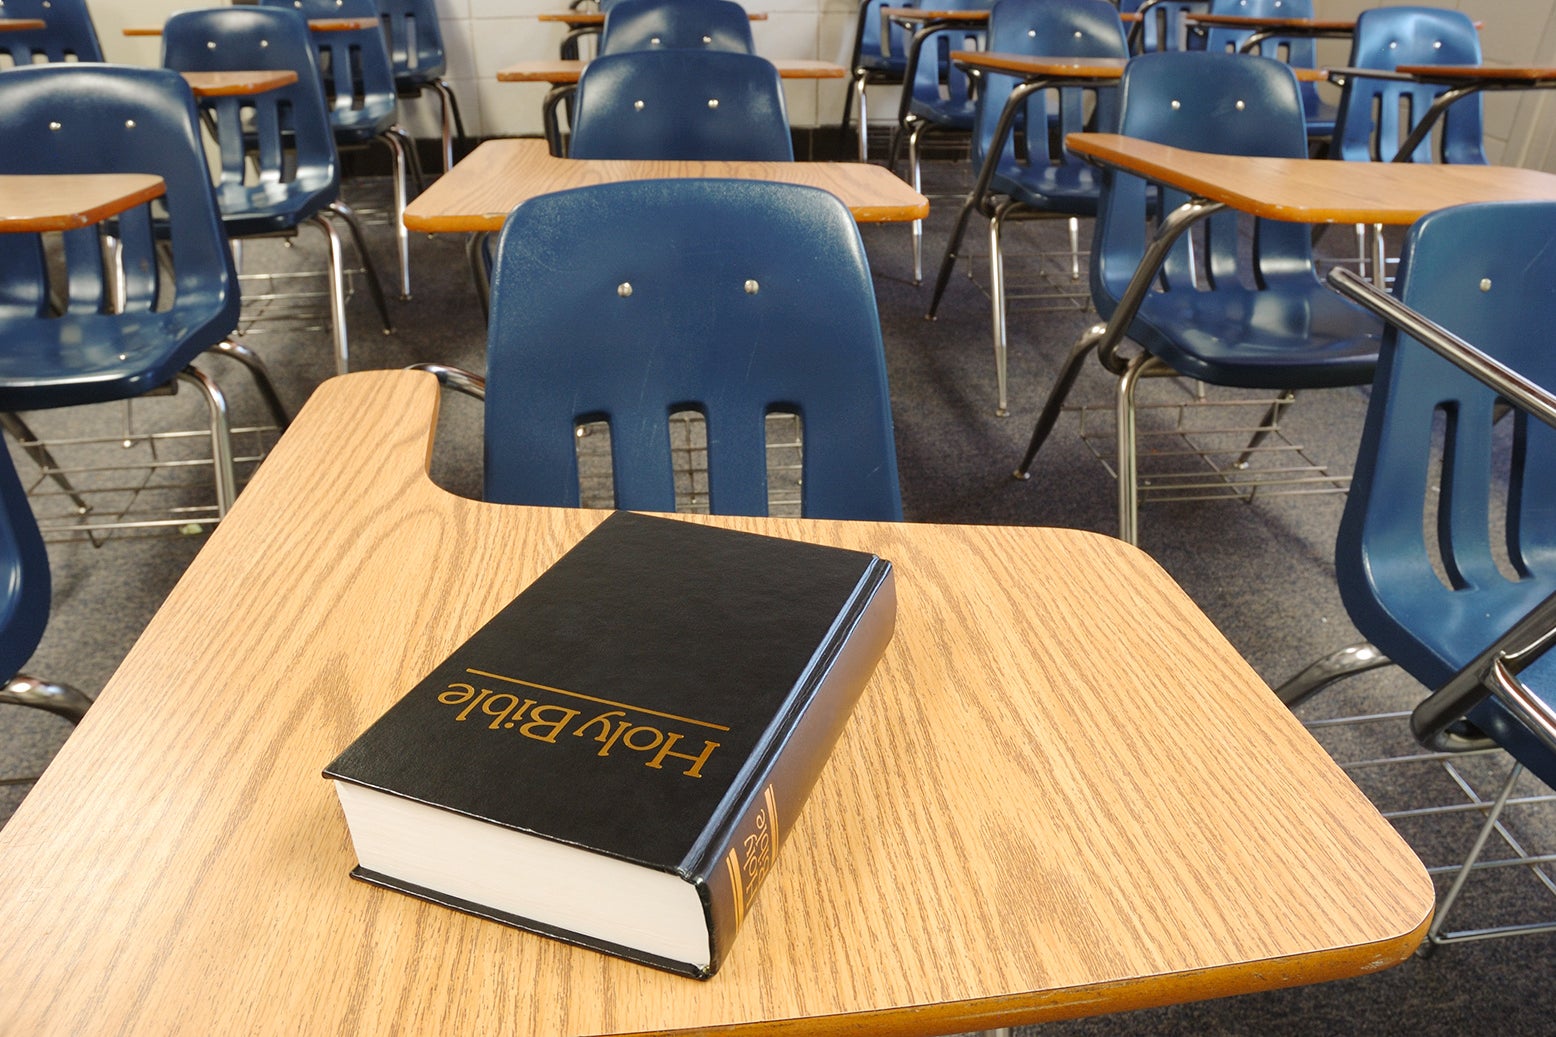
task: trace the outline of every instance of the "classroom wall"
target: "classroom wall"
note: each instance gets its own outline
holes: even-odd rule
[[[539,134],[544,84],[499,84],[494,73],[506,64],[525,59],[555,57],[564,28],[536,21],[536,14],[563,9],[567,0],[437,0],[450,62],[448,77],[458,95],[467,130],[474,135]],[[767,56],[845,61],[857,12],[856,0],[744,0],[749,10],[767,13],[767,21],[752,23],[758,51]],[[1457,8],[1484,22],[1482,42],[1486,62],[1504,65],[1556,65],[1556,0],[1437,0],[1437,5]],[[1556,171],[1556,91],[1488,95],[1485,102],[1487,151],[1494,162]],[[174,11],[195,5],[189,0],[89,0],[108,58],[149,65],[158,61],[158,43],[153,39],[123,38],[123,26],[158,23]],[[842,111],[843,81],[785,83],[791,124],[801,127],[835,124]],[[430,97],[406,103],[404,121],[416,136],[437,136],[437,103]],[[1349,17],[1368,7],[1388,5],[1389,0],[1315,0],[1319,17]],[[1343,64],[1349,51],[1344,41],[1320,41],[1320,63]],[[892,109],[889,91],[871,94],[872,121],[888,116]]]

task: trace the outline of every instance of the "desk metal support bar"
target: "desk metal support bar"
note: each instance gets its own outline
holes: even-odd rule
[[[1485,83],[1474,83],[1450,88],[1436,97],[1427,111],[1412,129],[1391,160],[1393,162],[1408,162],[1416,149],[1431,132],[1437,121],[1441,119],[1447,108],[1462,98],[1485,89]]]
[[[1196,197],[1185,202],[1162,220],[1108,321],[1088,328],[1073,347],[1037,421],[1026,452],[1012,476],[1020,480],[1028,480],[1031,464],[1056,422],[1086,354],[1095,349],[1101,362],[1113,373],[1123,375],[1129,363],[1118,356],[1117,349],[1147,296],[1169,251],[1178,238],[1197,222],[1225,208],[1226,204]]]
[[[1015,87],[1001,112],[988,150],[981,165],[977,179],[962,207],[950,236],[925,318],[934,320],[939,303],[948,284],[969,219],[975,210],[986,217],[993,217],[993,210],[986,203],[991,182],[1006,142],[1013,131],[1014,123],[1022,104],[1031,93],[1045,89],[1052,85],[1053,81],[1047,78],[1023,83]]]

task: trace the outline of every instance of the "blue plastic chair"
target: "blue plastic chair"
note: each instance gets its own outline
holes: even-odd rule
[[[329,295],[337,374],[348,371],[349,343],[346,314],[346,285],[340,237],[329,217],[337,214],[347,223],[365,268],[367,284],[380,312],[385,331],[392,330],[380,283],[354,212],[340,200],[339,165],[308,25],[302,15],[292,10],[254,7],[225,7],[174,13],[163,27],[162,65],[178,71],[289,70],[300,73],[297,83],[250,96],[220,96],[201,99],[199,103],[219,143],[220,171],[216,189],[224,226],[230,238],[292,233],[306,222],[322,230],[329,242]]]
[[[36,63],[76,62],[104,62],[103,52],[85,0],[7,0],[3,9],[4,16],[10,18],[43,19],[46,24],[42,30],[10,31],[0,33],[0,55],[8,56],[10,65],[22,67]]]
[[[578,83],[570,154],[578,159],[793,160],[792,142],[780,77],[771,63],[755,55],[714,51],[636,51],[600,56],[586,66]]]
[[[456,94],[444,78],[447,62],[440,21],[434,0],[377,0],[389,42],[390,57],[397,89],[401,97],[416,97],[429,90],[439,96],[441,143],[445,171],[453,165],[454,139],[464,139],[465,133]]]
[[[598,50],[600,56],[644,49],[703,49],[751,54],[755,52],[749,16],[745,9],[731,0],[621,0],[607,8]]]
[[[41,641],[49,615],[51,595],[49,564],[45,547],[24,491],[4,444],[0,444],[0,703],[41,708],[78,723],[92,701],[77,689],[32,677],[20,672]]]
[[[398,124],[397,89],[376,0],[258,0],[259,6],[295,9],[309,19],[373,18],[374,24],[364,29],[311,33],[322,78],[332,127],[338,147],[360,147],[379,141],[389,149],[392,158],[394,199],[391,221],[397,242],[400,271],[400,295],[403,300],[411,297],[409,237],[403,218],[413,174],[419,184],[421,175],[414,144]]]
[[[86,227],[62,234],[65,269],[58,315],[41,307],[13,306],[0,311],[0,412],[15,412],[128,399],[158,388],[179,377],[205,395],[210,414],[219,513],[224,513],[236,492],[224,399],[212,379],[190,365],[204,351],[218,347],[248,364],[252,358],[232,353],[227,338],[238,323],[238,285],[200,137],[200,119],[188,86],[175,71],[60,62],[0,73],[0,174],[149,173],[162,177],[167,193],[155,206],[160,235],[147,205],[131,209],[115,222],[121,290],[104,271],[102,227]],[[5,251],[25,258],[39,255],[38,241],[8,234]],[[34,288],[7,294],[47,298],[46,269],[33,266]],[[20,276],[28,263],[11,260],[4,273]],[[263,365],[249,364],[256,377],[263,379]]]
[[[1092,328],[1076,343],[1040,418],[1017,476],[1023,476],[1055,420],[1081,361],[1093,348],[1120,377],[1120,408],[1128,418],[1118,437],[1119,513],[1121,538],[1134,542],[1137,533],[1138,488],[1135,482],[1134,396],[1140,377],[1177,374],[1215,385],[1283,391],[1365,384],[1371,380],[1378,346],[1379,321],[1323,285],[1316,274],[1306,225],[1255,220],[1251,240],[1240,239],[1238,213],[1224,210],[1202,221],[1203,238],[1179,237],[1165,256],[1155,290],[1148,292],[1124,331],[1143,351],[1128,362],[1112,352],[1118,342],[1104,342],[1105,328]],[[1292,158],[1306,157],[1306,134],[1296,78],[1288,66],[1269,57],[1190,51],[1145,54],[1130,61],[1119,86],[1119,133],[1180,148],[1213,153]],[[1092,252],[1092,299],[1101,317],[1111,318],[1146,253],[1148,221],[1153,213],[1170,214],[1189,199],[1182,193],[1158,188],[1131,174],[1104,171]]]
[[[915,43],[910,45],[911,81],[903,88],[908,92],[906,108],[893,139],[889,165],[894,169],[900,144],[904,139],[907,145],[910,183],[917,192],[922,190],[920,143],[927,132],[971,133],[976,103],[971,77],[948,58],[952,51],[985,49],[985,28],[945,27],[927,32],[921,30],[914,34]],[[922,219],[912,222],[913,280],[916,285],[922,280]],[[938,11],[988,10],[992,5],[990,0],[935,0],[934,9]]]
[[[1061,84],[1053,89],[1021,86],[1016,76],[984,74],[977,99],[970,157],[980,176],[948,241],[927,315],[933,319],[957,258],[967,219],[975,209],[989,220],[991,318],[996,366],[997,414],[1007,413],[1005,283],[1001,241],[1004,221],[1022,214],[1070,219],[1073,274],[1079,280],[1078,216],[1095,216],[1099,183],[1095,167],[1050,144],[1068,133],[1085,129],[1107,131],[1116,127],[1116,88]],[[1000,0],[992,10],[988,30],[988,47],[993,52],[1052,57],[1128,58],[1127,41],[1117,10],[1108,0]],[[1019,89],[1018,106],[999,145],[996,165],[984,170],[1012,94]],[[1049,132],[1025,135],[1025,148],[1018,153],[1014,127],[1018,125],[1047,126]],[[1087,99],[1095,99],[1094,110],[1088,108]]]
[[[674,459],[669,429],[673,413],[696,410],[706,421],[709,510],[722,514],[767,514],[769,497],[765,420],[773,413],[796,413],[802,423],[802,512],[813,518],[900,520],[901,514],[888,387],[874,289],[857,227],[847,208],[832,194],[806,187],[758,181],[678,179],[614,183],[538,197],[520,206],[508,219],[499,244],[487,351],[484,497],[499,502],[578,506],[580,497],[575,431],[583,422],[608,421],[616,508],[675,511]]]
[[[1208,13],[1254,17],[1289,18],[1314,18],[1313,0],[1211,0]],[[1315,69],[1317,60],[1316,40],[1311,37],[1272,37],[1260,43],[1258,53],[1279,58],[1295,68]],[[1322,101],[1314,83],[1299,82],[1309,139],[1316,140],[1332,137],[1337,111],[1335,105]],[[1204,50],[1238,53],[1253,34],[1252,30],[1211,27],[1205,31]]]
[[[855,99],[858,106],[858,157],[861,162],[868,160],[868,130],[867,89],[873,85],[901,85],[906,71],[909,34],[903,26],[894,22],[888,24],[887,35],[882,37],[880,9],[884,6],[919,7],[919,0],[904,0],[898,3],[887,0],[860,0],[849,64],[850,86],[845,93],[843,114],[839,125],[840,133],[846,136]]]
[[[1189,13],[1206,13],[1210,0],[1120,0],[1119,9],[1121,14],[1140,14],[1141,18],[1130,26],[1128,34],[1131,52],[1137,54],[1168,50],[1186,49],[1189,35],[1182,15]]]
[[[1508,398],[1393,326],[1385,333],[1349,496],[1336,540],[1336,573],[1342,600],[1357,630],[1372,644],[1340,651],[1282,686],[1281,698],[1294,705],[1338,678],[1391,660],[1428,689],[1443,689],[1421,705],[1412,721],[1416,734],[1435,749],[1469,749],[1484,744],[1447,725],[1462,716],[1548,785],[1556,786],[1556,743],[1535,733],[1503,700],[1472,679],[1468,699],[1450,685],[1526,614],[1546,601],[1540,633],[1556,630],[1556,612],[1548,599],[1556,590],[1556,430],[1518,410],[1506,414]],[[1556,318],[1556,202],[1511,202],[1462,206],[1429,214],[1407,236],[1394,289],[1398,300],[1546,391],[1556,386],[1556,353],[1549,348],[1549,330]],[[1548,714],[1556,715],[1556,658],[1547,657],[1543,670],[1525,670],[1526,683]],[[1444,924],[1458,886],[1442,902],[1429,934],[1435,943],[1453,941]],[[1500,806],[1487,817],[1481,840],[1498,821]]]
[[[1387,7],[1364,11],[1358,16],[1349,63],[1351,67],[1391,71],[1400,65],[1479,65],[1482,59],[1479,38],[1472,19],[1460,11],[1425,7]],[[1353,161],[1386,161],[1394,159],[1401,143],[1444,87],[1401,80],[1354,75],[1348,77],[1343,87],[1334,138],[1335,157]],[[1476,95],[1457,102],[1444,114],[1435,151],[1430,140],[1424,141],[1408,157],[1408,161],[1485,164],[1481,99]]]

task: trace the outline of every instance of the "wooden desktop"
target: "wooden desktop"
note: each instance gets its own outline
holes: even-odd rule
[[[1085,1015],[1318,981],[1388,968],[1416,947],[1433,909],[1433,886],[1413,853],[1176,585],[1144,553],[1104,536],[1076,530],[738,518],[688,519],[877,551],[897,566],[898,629],[722,971],[707,983],[684,979],[378,889],[347,877],[354,860],[333,791],[319,770],[404,691],[595,524],[604,512],[490,505],[446,494],[425,475],[439,395],[431,374],[381,370],[338,377],[320,386],[181,580],[81,724],[0,835],[0,1033],[601,1034],[605,1033],[934,1034]]]

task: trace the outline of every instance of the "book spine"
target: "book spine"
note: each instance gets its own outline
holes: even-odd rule
[[[766,754],[767,766],[753,778],[744,801],[733,811],[734,819],[711,844],[692,875],[702,897],[710,928],[710,976],[719,967],[750,909],[757,891],[774,866],[777,855],[892,635],[896,611],[895,583],[890,563],[877,559],[826,650],[818,653],[818,663],[808,684],[808,701]]]

